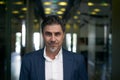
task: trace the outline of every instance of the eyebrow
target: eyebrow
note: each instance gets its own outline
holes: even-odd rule
[[[55,32],[55,35],[62,34],[59,32]]]
[[[45,34],[51,34],[51,32],[47,31],[46,30]]]
[[[52,32],[46,31],[45,34],[52,34]],[[61,32],[54,32],[55,35],[61,34]]]

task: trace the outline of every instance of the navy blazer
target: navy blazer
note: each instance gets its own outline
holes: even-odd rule
[[[44,49],[40,49],[42,50],[35,51],[28,54],[25,54],[22,59],[21,69],[20,74],[20,76],[19,80],[45,80],[45,58],[43,57]],[[88,80],[88,77],[85,64],[83,56],[81,55],[70,52],[64,49],[62,50],[63,52],[62,51],[63,55],[63,80]]]

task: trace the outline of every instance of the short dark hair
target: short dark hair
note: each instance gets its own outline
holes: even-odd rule
[[[45,17],[42,22],[41,25],[42,29],[42,33],[43,33],[44,27],[47,25],[57,24],[61,25],[62,31],[65,32],[65,24],[64,20],[63,20],[56,15],[50,15],[46,17]]]

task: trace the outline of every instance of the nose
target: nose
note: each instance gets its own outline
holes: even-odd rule
[[[56,40],[55,35],[52,35],[51,37],[51,41],[55,41]]]

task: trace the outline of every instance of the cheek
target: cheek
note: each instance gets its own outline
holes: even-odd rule
[[[64,38],[63,36],[60,40],[60,43],[63,43],[64,39]]]
[[[64,38],[63,39],[62,37],[61,42],[63,42]]]
[[[47,43],[48,42],[48,38],[47,37],[43,37],[44,42]]]
[[[46,38],[43,40],[47,43],[50,41],[48,40],[50,39]]]

